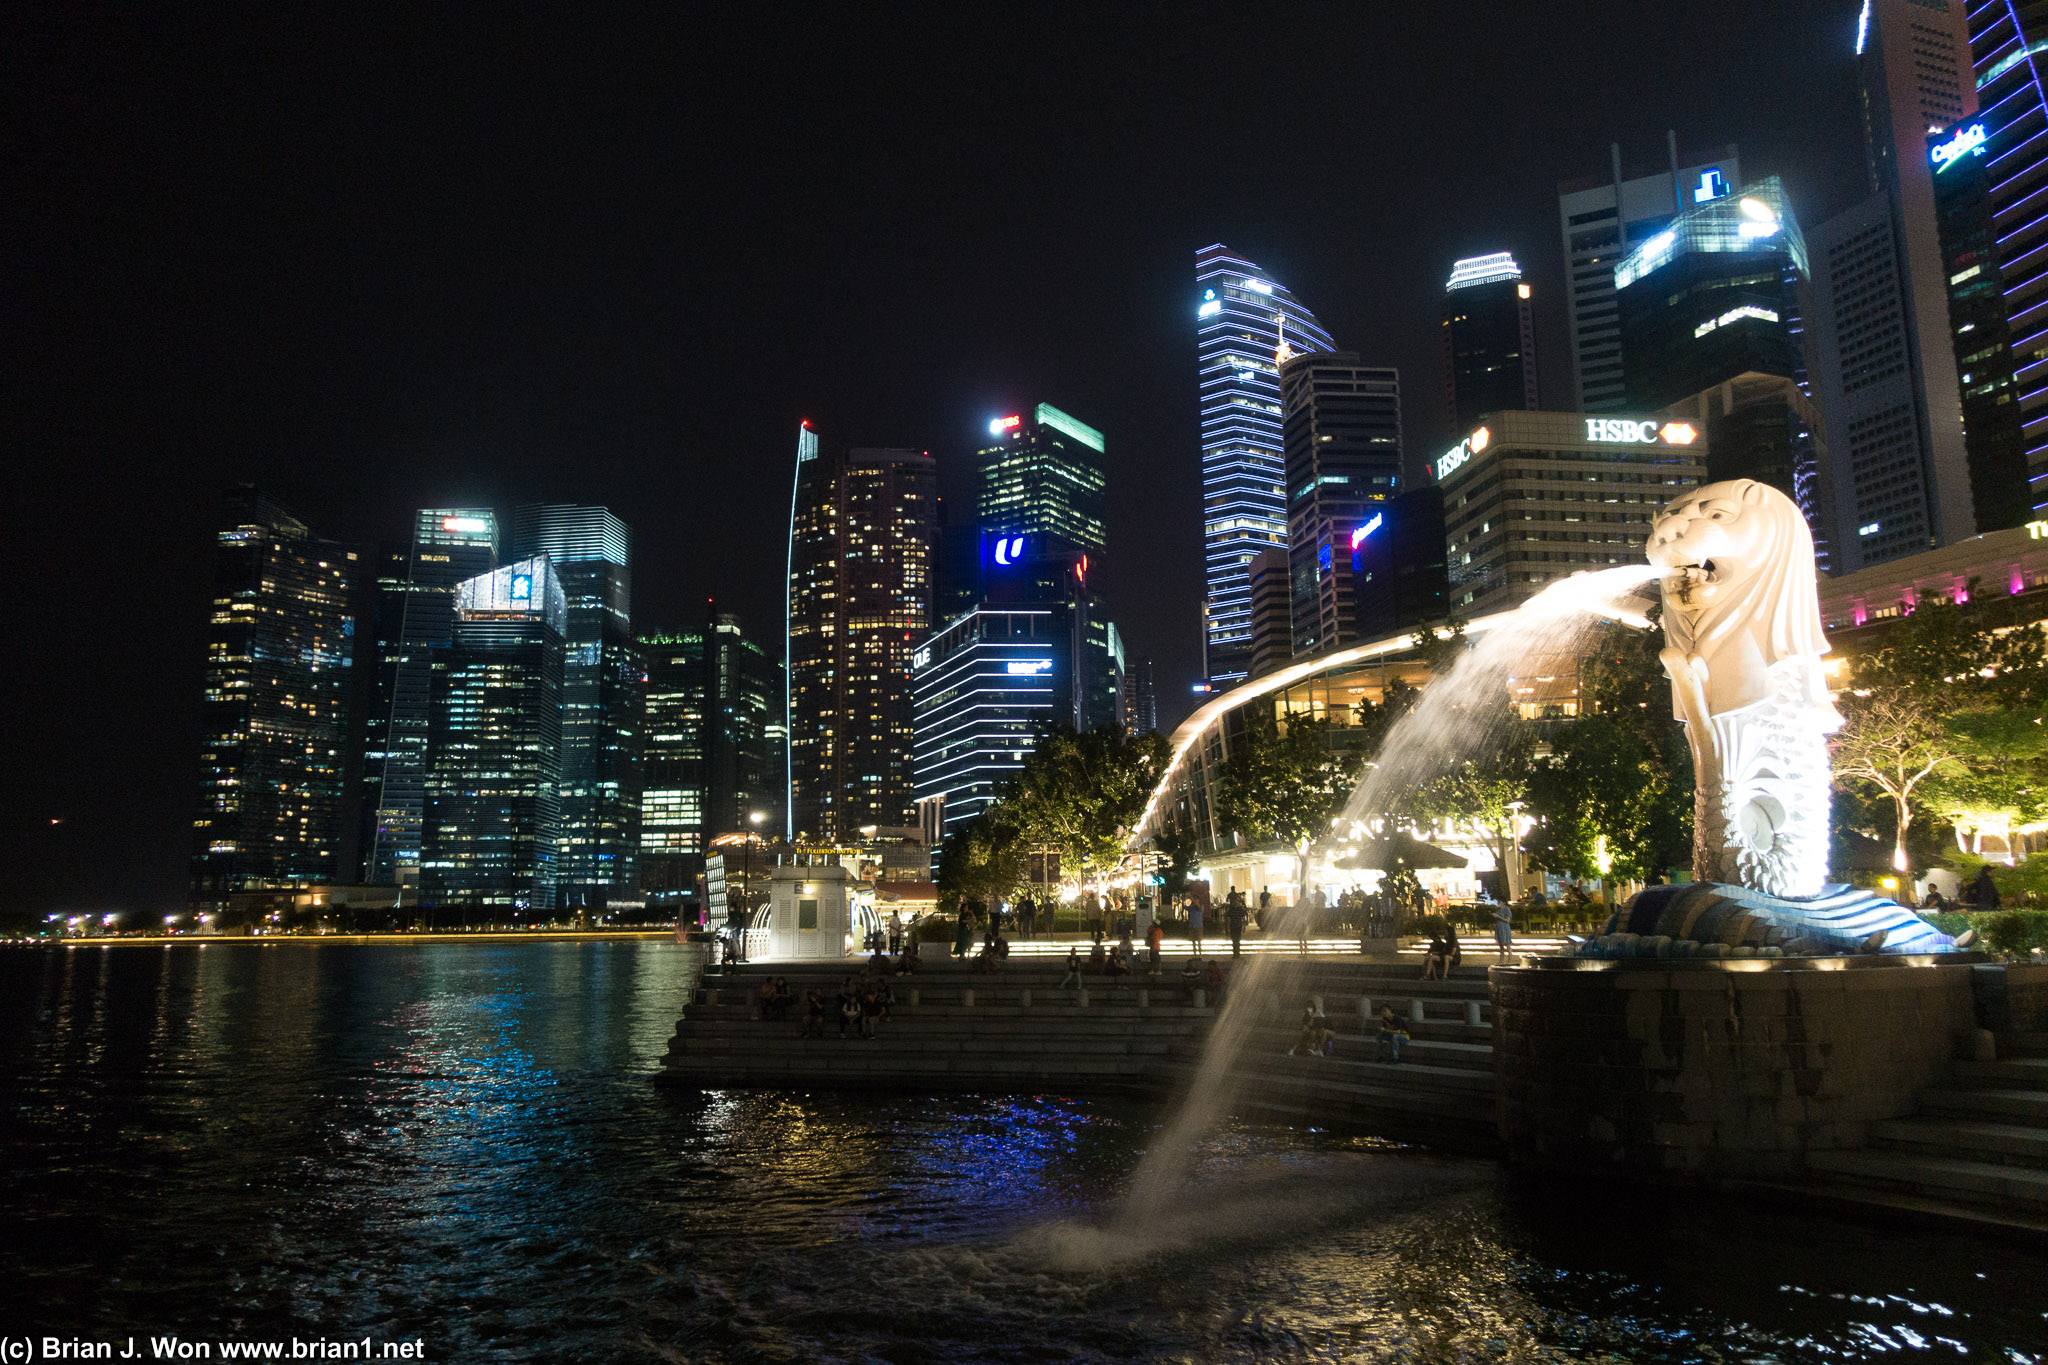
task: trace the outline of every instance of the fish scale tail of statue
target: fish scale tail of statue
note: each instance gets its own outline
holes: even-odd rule
[[[1954,944],[1914,913],[1880,895],[1827,882],[1831,775],[1827,737],[1843,723],[1827,689],[1822,657],[1829,651],[1820,618],[1812,538],[1802,513],[1785,493],[1754,480],[1709,483],[1673,501],[1658,515],[1646,546],[1647,559],[1660,571],[1665,641],[1660,657],[1672,686],[1674,714],[1685,726],[1696,773],[1694,887],[1680,896],[1675,888],[1651,887],[1618,912],[1604,933],[1579,949],[1587,956],[1684,956],[1934,952]]]

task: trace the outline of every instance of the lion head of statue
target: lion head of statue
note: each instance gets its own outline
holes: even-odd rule
[[[1669,641],[1688,656],[1712,659],[1739,634],[1749,634],[1767,666],[1789,656],[1820,656],[1828,651],[1819,614],[1813,541],[1802,512],[1782,491],[1754,480],[1742,479],[1706,484],[1670,502],[1656,518],[1645,550],[1649,561],[1664,571],[1664,623]]]

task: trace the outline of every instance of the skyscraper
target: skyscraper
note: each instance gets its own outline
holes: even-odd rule
[[[567,600],[562,733],[560,887],[564,906],[603,906],[611,895],[636,886],[643,671],[630,634],[630,532],[625,522],[604,507],[531,504],[518,509],[513,520],[512,553],[518,559],[547,554]]]
[[[1019,413],[991,419],[988,443],[977,454],[979,479],[975,520],[986,535],[1048,534],[1092,556],[1099,572],[1106,541],[1104,438],[1099,431],[1047,403],[1039,403],[1029,419]]]
[[[643,634],[636,640],[646,673],[645,729],[639,859],[640,886],[650,903],[673,905],[693,891],[706,849],[705,814],[706,669],[703,634],[694,632]]]
[[[374,682],[364,721],[362,879],[370,885],[418,887],[433,662],[453,644],[456,585],[496,567],[498,548],[497,520],[489,508],[433,508],[417,511],[411,541],[384,547],[379,556],[375,618]]]
[[[2044,51],[2048,51],[2048,5],[2001,0],[1980,0],[1969,7],[1967,19],[1978,112],[1986,134],[1981,156],[2004,291],[2015,391],[2019,408],[2031,510],[2048,509],[2048,267],[2048,215],[2042,214],[2039,189],[2048,172],[2048,96],[2044,96]],[[1971,118],[1954,133],[1966,133],[1980,118]]]
[[[927,451],[855,448],[822,455],[807,426],[800,439],[792,509],[788,588],[789,829],[794,838],[833,841],[852,838],[862,825],[907,825],[912,819],[913,721],[910,676],[912,648],[931,627],[933,540],[937,500],[935,465]]]
[[[1840,574],[1972,534],[1974,519],[1933,179],[1925,149],[1926,133],[1976,108],[1962,6],[1873,0],[1860,17],[1856,45],[1863,109],[1869,196],[1807,234],[1812,266],[1810,329],[1815,382],[1828,422],[1828,554],[1830,571]]]
[[[1826,554],[1823,442],[1818,411],[1807,396],[1801,297],[1809,263],[1803,238],[1778,179],[1770,177],[1692,206],[1626,254],[1614,274],[1628,397],[1635,411],[1691,424],[1706,436],[1709,475],[1713,480],[1750,478],[1771,484],[1792,496],[1808,517],[1819,553]]]
[[[1611,145],[1608,172],[1559,184],[1559,210],[1568,284],[1568,315],[1578,410],[1591,413],[1618,411],[1629,405],[1614,285],[1614,269],[1629,249],[1662,231],[1682,208],[1718,197],[1743,180],[1736,148],[1733,144],[1680,160],[1675,133],[1666,132],[1666,165],[1655,169],[1624,168],[1619,144]]]
[[[1243,680],[1249,672],[1252,624],[1247,573],[1253,556],[1264,548],[1288,545],[1288,504],[1283,488],[1282,413],[1278,370],[1283,344],[1288,355],[1332,351],[1334,344],[1309,310],[1259,266],[1219,243],[1198,250],[1196,260],[1197,375],[1201,432],[1205,590],[1204,613],[1204,673],[1217,691]]]
[[[1131,734],[1141,736],[1158,731],[1159,725],[1153,665],[1149,658],[1129,660],[1125,680],[1125,711],[1127,728]]]
[[[349,879],[340,862],[346,830],[344,772],[352,734],[351,702],[361,552],[314,536],[306,525],[256,488],[243,485],[226,493],[214,553],[214,587],[206,656],[199,795],[190,883],[191,902],[200,907],[221,909],[232,892],[326,884]]]
[[[1284,413],[1284,455],[1293,650],[1299,656],[1355,639],[1349,554],[1351,533],[1401,489],[1402,459],[1399,376],[1395,369],[1362,364],[1353,352],[1330,352],[1292,357],[1282,365],[1280,374]]]
[[[743,632],[734,613],[713,611],[705,633],[706,715],[704,820],[709,837],[752,828],[751,815],[762,814],[762,830],[780,829],[785,822],[783,777],[785,763],[780,747],[783,666]]]
[[[1354,576],[1354,608],[1360,641],[1369,641],[1444,619],[1448,613],[1447,534],[1443,488],[1427,485],[1410,489],[1391,500],[1351,534],[1351,566]]]
[[[1476,424],[1481,413],[1518,408],[1533,410],[1540,407],[1531,288],[1509,252],[1458,260],[1446,284],[1442,318],[1446,405],[1455,429],[1465,430]]]
[[[1057,536],[1041,534],[987,537],[984,603],[935,632],[914,654],[916,798],[920,803],[942,799],[944,828],[954,830],[990,805],[1004,783],[1017,777],[1030,750],[1048,728],[1091,730],[1122,725],[1125,666],[1113,626],[1101,618],[1085,555]]]
[[[1288,555],[1284,549],[1269,546],[1254,555],[1247,570],[1249,611],[1251,622],[1249,676],[1256,679],[1288,662],[1293,654],[1291,586]]]
[[[537,555],[466,581],[456,587],[454,641],[434,667],[421,872],[422,903],[546,910],[556,907],[561,809],[565,595],[547,556]]]

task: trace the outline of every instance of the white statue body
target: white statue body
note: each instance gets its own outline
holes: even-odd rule
[[[1646,549],[1649,561],[1663,570],[1664,667],[1673,684],[1674,714],[1686,725],[1696,778],[1694,876],[1788,898],[1816,897],[1825,885],[1828,857],[1830,766],[1826,737],[1843,723],[1828,695],[1821,659],[1828,650],[1818,610],[1813,544],[1804,516],[1784,492],[1750,479],[1705,485],[1670,503],[1656,519]]]

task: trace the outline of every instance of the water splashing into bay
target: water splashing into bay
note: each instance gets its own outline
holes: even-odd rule
[[[1586,634],[1605,618],[1647,628],[1645,587],[1658,571],[1644,563],[1586,572],[1552,583],[1497,625],[1474,637],[1475,643],[1450,670],[1427,686],[1420,701],[1389,730],[1375,765],[1367,770],[1345,806],[1345,825],[1381,814],[1389,797],[1399,796],[1502,741],[1501,726],[1512,711],[1498,703],[1516,672],[1531,676],[1552,665],[1574,668]],[[1237,1088],[1237,1064],[1268,1005],[1281,965],[1293,959],[1285,953],[1263,952],[1236,959],[1234,974],[1179,1111],[1145,1152],[1114,1228],[1129,1237],[1176,1214],[1195,1145],[1233,1105]]]

